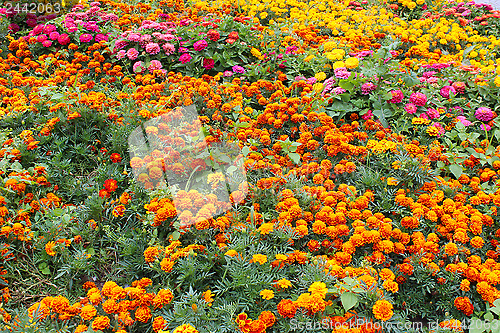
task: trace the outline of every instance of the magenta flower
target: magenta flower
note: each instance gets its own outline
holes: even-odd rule
[[[204,40],[200,40],[196,42],[195,42],[193,46],[193,47],[195,51],[201,51],[205,49],[207,47],[208,43]]]
[[[192,59],[192,57],[189,53],[185,53],[180,56],[179,61],[183,64],[189,63]]]
[[[345,68],[343,67],[338,68],[334,69],[334,74],[336,78],[341,79],[347,79],[349,78],[351,73]]]
[[[331,90],[332,95],[333,94],[338,95],[342,94],[346,92],[346,90],[340,87],[336,87]]]
[[[60,34],[62,35],[59,35],[58,39],[57,39],[60,44],[62,45],[66,45],[70,43],[70,39],[69,35],[65,34]]]
[[[130,60],[134,60],[137,59],[139,52],[134,48],[132,48],[127,51],[127,56]]]
[[[85,33],[80,36],[80,42],[82,42],[86,43],[92,41],[93,38],[92,35]]]
[[[54,31],[56,30],[56,26],[51,24],[44,26],[43,31],[45,34],[49,34]]]
[[[142,73],[145,69],[145,68],[142,63],[142,61],[136,61],[138,62],[134,63],[133,68],[134,73]]]
[[[122,60],[120,59],[126,58],[124,57],[128,54],[127,53],[125,50],[121,50],[117,53],[116,57],[117,55],[117,59]]]
[[[367,120],[372,118],[373,116],[372,110],[368,110],[368,112],[367,112],[363,115],[360,117],[364,120]]]
[[[233,66],[232,69],[233,73],[242,74],[244,74],[246,70],[241,66],[237,65]]]
[[[456,93],[456,89],[451,86],[443,86],[440,91],[440,95],[444,98],[450,98],[450,94],[451,92],[454,96]]]
[[[475,117],[479,120],[485,122],[487,122],[493,119],[494,117],[494,115],[491,109],[486,107],[480,107],[476,110],[475,115]]]
[[[427,100],[427,96],[425,94],[418,92],[412,93],[409,99],[409,102],[414,104],[417,106],[423,106],[426,104]]]
[[[435,119],[440,117],[440,114],[438,110],[433,108],[428,108],[426,112],[430,120],[431,119]]]
[[[42,35],[37,36],[37,42],[43,43],[46,39],[47,41],[47,36],[42,34]]]
[[[480,126],[481,130],[486,131],[487,131],[491,130],[491,126],[487,124],[481,124]]]
[[[437,122],[433,122],[431,126],[432,126],[438,129],[438,137],[442,136],[445,132],[445,130],[441,124]]]
[[[37,35],[43,32],[43,25],[38,25],[33,29],[33,33],[36,35]]]
[[[377,87],[374,83],[370,82],[365,82],[361,87],[361,93],[364,95],[366,95],[375,90]]]
[[[400,90],[394,90],[390,92],[392,95],[392,99],[387,102],[391,103],[399,103],[403,100],[404,96],[402,91]]]
[[[417,109],[416,105],[412,103],[407,103],[409,104],[406,104],[404,108],[405,110],[408,114],[412,114],[416,113]]]
[[[160,46],[156,43],[148,43],[145,48],[147,53],[154,55],[159,53],[160,51]]]
[[[46,40],[42,42],[42,45],[45,47],[50,47],[52,45],[52,41],[48,40]]]
[[[56,40],[58,39],[60,34],[56,31],[53,31],[55,32],[51,32],[49,35],[49,38],[52,40]]]
[[[215,62],[214,60],[209,58],[205,58],[203,61],[203,66],[206,70],[210,70],[213,69]]]
[[[100,34],[100,33],[95,36],[95,41],[97,42],[104,41],[108,41],[108,36],[103,34]]]

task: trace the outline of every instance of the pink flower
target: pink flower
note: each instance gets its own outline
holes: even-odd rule
[[[429,119],[433,119],[441,117],[440,116],[440,114],[438,110],[432,108],[428,108],[426,114],[427,112],[427,114],[429,118]]]
[[[417,109],[416,105],[412,103],[407,103],[409,104],[406,104],[404,108],[405,110],[408,114],[412,114],[416,113]]]
[[[195,42],[193,46],[194,50],[197,51],[201,51],[207,47],[208,43],[204,40],[200,40],[196,42]]]
[[[203,61],[203,67],[208,70],[209,70],[213,69],[215,62],[214,60],[209,58],[205,58]]]
[[[130,60],[134,60],[137,59],[139,52],[134,48],[132,48],[127,51],[127,56]]]
[[[59,35],[58,39],[57,39],[60,44],[62,45],[66,45],[70,43],[70,39],[69,35],[65,34],[60,34],[62,35]]]
[[[49,38],[52,40],[57,40],[59,36],[59,33],[57,31],[53,31],[55,32],[50,33]]]
[[[341,79],[347,79],[350,77],[350,73],[346,68],[342,67],[340,68],[338,68],[334,69],[334,74],[336,78]]]
[[[50,47],[52,45],[52,41],[48,40],[46,40],[42,42],[42,45],[45,47]]]
[[[120,50],[117,54],[117,59],[121,60],[122,59],[127,55],[127,52],[124,50]]]
[[[154,55],[154,54],[158,54],[160,51],[160,46],[156,43],[148,43],[145,48],[147,53]]]
[[[417,106],[423,106],[426,104],[427,100],[427,96],[425,94],[418,92],[412,93],[409,99],[409,102],[414,104]]]
[[[127,38],[129,41],[138,42],[141,40],[141,36],[139,34],[135,33],[130,33],[127,37]]]
[[[445,132],[445,130],[441,124],[437,122],[433,122],[431,126],[432,126],[438,129],[438,137],[442,136]]]
[[[33,29],[33,33],[36,35],[37,35],[43,32],[43,25],[38,25]]]
[[[173,54],[175,51],[175,47],[174,45],[169,43],[165,43],[163,46],[163,49],[167,55]]]
[[[152,60],[148,68],[149,71],[152,72],[155,70],[157,70],[162,69],[162,65],[160,61],[156,60]]]
[[[80,42],[84,42],[84,43],[92,41],[93,38],[92,35],[85,33],[80,36]]]
[[[392,95],[392,99],[387,102],[391,103],[399,103],[403,100],[404,96],[401,90],[394,90],[390,92]]]
[[[43,42],[47,40],[47,36],[42,34],[42,35],[37,36],[37,42],[43,43]]]
[[[43,28],[43,32],[46,34],[50,34],[52,32],[56,30],[56,26],[51,24],[48,25],[47,25]]]
[[[475,114],[474,114],[476,118],[477,119],[484,122],[487,122],[493,119],[494,117],[494,115],[491,109],[486,107],[479,107],[475,112]]]
[[[30,27],[35,27],[36,25],[36,21],[37,23],[36,19],[31,18],[27,20],[27,25]]]
[[[456,93],[456,89],[451,86],[445,86],[440,89],[440,95],[444,98],[449,98],[451,92],[454,96]]]
[[[464,117],[466,116],[457,116],[456,118],[465,126],[467,127],[468,126],[472,125],[472,122],[471,122]]]
[[[95,41],[97,42],[104,41],[108,41],[108,36],[107,36],[103,34],[97,34],[95,37]]]
[[[134,63],[133,68],[134,73],[142,73],[145,69],[145,68],[142,63],[142,61],[136,61],[138,62]]]
[[[375,90],[377,87],[374,83],[370,82],[365,82],[361,87],[361,93],[364,95],[366,95]]]
[[[373,116],[372,110],[368,110],[368,112],[367,112],[363,115],[360,117],[364,120],[367,120],[372,118]]]
[[[179,61],[183,64],[190,62],[192,59],[192,57],[189,53],[185,53],[180,56]]]

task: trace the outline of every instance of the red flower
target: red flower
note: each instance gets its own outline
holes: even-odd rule
[[[106,198],[110,196],[110,195],[105,189],[101,189],[99,192],[99,196],[102,198]]]
[[[203,61],[203,67],[208,70],[212,69],[213,68],[215,63],[213,59],[207,58],[206,57]]]
[[[104,183],[104,187],[107,192],[112,192],[116,190],[117,188],[117,181],[113,179],[107,179]]]
[[[218,31],[211,29],[207,32],[207,37],[212,41],[218,41],[220,38],[220,33]]]
[[[120,154],[116,153],[112,153],[114,154],[111,154],[110,158],[113,163],[117,163],[121,162],[121,158]]]
[[[238,32],[234,31],[230,33],[227,40],[225,41],[230,44],[231,44],[235,42],[235,41],[239,39],[239,37]]]

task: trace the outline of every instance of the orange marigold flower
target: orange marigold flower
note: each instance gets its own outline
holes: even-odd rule
[[[82,333],[87,331],[88,330],[88,326],[84,325],[78,325],[74,332],[75,333]]]
[[[99,330],[103,330],[109,327],[110,325],[110,321],[109,317],[105,316],[97,316],[92,323],[91,328],[95,331]]]
[[[143,323],[146,323],[152,316],[150,308],[145,306],[140,306],[135,312],[135,319]]]
[[[251,262],[256,262],[262,265],[267,262],[267,256],[265,255],[260,254],[257,254],[253,255]]]
[[[454,302],[455,307],[460,311],[466,315],[471,316],[474,310],[473,305],[468,297],[457,297]]]
[[[386,280],[385,282],[384,280],[383,287],[384,289],[393,293],[398,292],[399,288],[398,283],[395,282],[391,280]]]
[[[196,328],[189,324],[184,324],[176,328],[173,332],[174,333],[199,333],[199,332]]]
[[[325,283],[316,281],[308,288],[308,291],[312,294],[318,294],[322,296],[324,298],[328,292],[328,288],[327,288]]]
[[[375,318],[380,320],[385,321],[389,320],[393,315],[393,305],[389,302],[385,300],[378,300],[375,304],[372,309]]]
[[[168,324],[168,323],[163,317],[159,316],[157,317],[155,317],[152,324],[152,329],[153,327],[154,332],[160,332],[158,331],[165,329]]]
[[[147,263],[151,263],[155,261],[158,257],[159,253],[159,249],[156,247],[148,247],[144,252],[144,256],[145,260]]]
[[[268,300],[272,299],[274,297],[274,293],[273,291],[268,289],[263,289],[265,290],[260,291],[260,294],[263,299]]]
[[[82,309],[80,311],[80,317],[84,320],[91,320],[97,313],[97,311],[95,307],[89,304],[82,307]]]
[[[259,320],[263,322],[264,323],[266,328],[273,326],[276,321],[276,318],[274,314],[270,311],[263,311],[259,316]]]
[[[45,250],[47,254],[51,256],[55,256],[56,254],[56,252],[52,249],[55,247],[56,243],[53,241],[49,241],[45,246]]]
[[[283,317],[286,318],[293,318],[295,315],[297,310],[297,306],[296,305],[293,301],[288,299],[285,299],[281,301],[280,302],[277,306],[278,313]]]

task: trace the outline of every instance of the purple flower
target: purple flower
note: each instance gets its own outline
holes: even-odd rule
[[[195,51],[201,51],[205,49],[207,47],[208,43],[204,40],[203,39],[194,43],[193,47]]]
[[[36,19],[31,18],[27,20],[27,25],[30,27],[35,27],[36,25],[36,21],[37,23]]]
[[[93,38],[92,35],[85,33],[80,36],[80,42],[82,42],[86,43],[92,41]]]
[[[457,116],[456,118],[465,126],[467,127],[468,126],[472,125],[472,122],[471,122],[464,117],[466,116]]]
[[[425,94],[418,92],[412,93],[409,99],[409,102],[414,104],[417,106],[423,106],[426,104],[427,100],[427,96]]]
[[[242,66],[236,65],[232,67],[232,71],[235,73],[240,74],[244,74],[246,71]]]
[[[402,91],[400,90],[394,90],[390,92],[392,94],[392,98],[387,102],[391,103],[399,103],[403,100],[404,96]]]
[[[184,53],[180,56],[179,61],[183,64],[185,64],[191,61],[192,60],[192,56],[188,53]]]
[[[160,46],[156,43],[148,43],[145,48],[147,53],[152,54],[158,54],[160,51]]]
[[[416,105],[412,103],[407,103],[409,104],[406,104],[404,108],[405,110],[408,114],[412,114],[416,113],[417,109]]]
[[[456,93],[456,89],[451,86],[448,85],[443,87],[440,90],[440,95],[444,98],[450,98],[450,94],[451,92],[454,96]]]
[[[134,60],[137,59],[139,52],[134,48],[132,48],[127,51],[127,56],[130,60]]]
[[[486,107],[479,107],[475,112],[475,117],[479,120],[485,122],[487,122],[493,119],[494,117],[494,115],[491,109]]]

